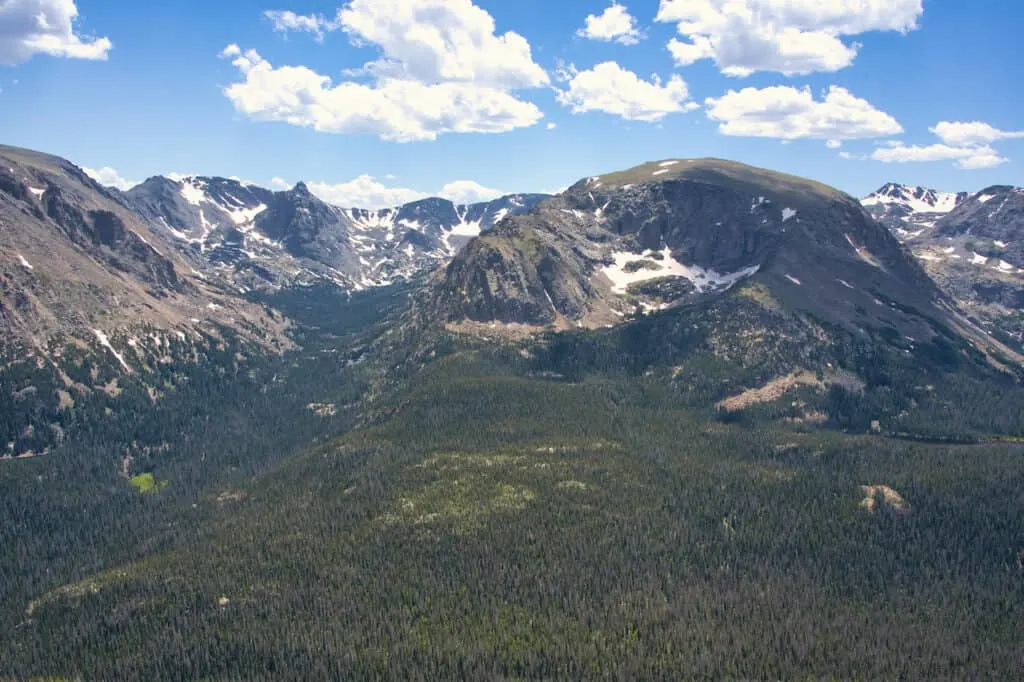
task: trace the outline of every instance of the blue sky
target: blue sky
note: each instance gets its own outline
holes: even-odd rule
[[[1018,30],[1024,23],[1024,5],[1012,0],[626,0],[358,0],[341,3],[275,0],[265,4],[244,0],[141,2],[133,0],[7,0],[0,8],[0,141],[55,153],[102,174],[112,184],[168,173],[235,176],[271,187],[305,180],[324,197],[342,204],[382,205],[440,192],[458,199],[482,198],[498,191],[555,191],[583,177],[663,158],[718,156],[812,177],[862,196],[890,180],[951,190],[975,190],[995,183],[1024,184],[1024,91],[1018,86],[1024,53]]]

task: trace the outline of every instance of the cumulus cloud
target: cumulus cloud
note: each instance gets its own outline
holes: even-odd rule
[[[544,86],[549,82],[546,72],[532,60],[530,44],[514,31],[497,36],[495,22],[489,13],[473,4],[472,0],[354,0],[339,12],[338,19],[343,29],[356,43],[377,45],[382,51],[383,57],[367,65],[370,71],[382,77],[409,78],[428,83],[452,81],[512,89]]]
[[[908,145],[895,140],[872,152],[867,158],[886,163],[913,163],[951,161],[959,168],[969,170],[993,168],[1009,161],[992,146],[995,142],[1011,139],[1024,139],[1024,131],[1004,131],[984,122],[956,122],[942,121],[928,129],[941,141],[928,145]]]
[[[984,145],[1007,139],[1024,139],[1024,131],[1002,131],[984,122],[953,122],[943,121],[928,129],[946,144],[951,145]]]
[[[943,144],[936,144],[924,146],[918,145],[906,146],[901,144],[876,149],[870,156],[871,159],[887,163],[930,162],[951,160],[956,161],[956,165],[964,169],[976,169],[989,168],[1003,164],[1007,160],[999,156],[994,149],[989,146],[971,147],[954,147]]]
[[[683,39],[673,38],[667,45],[677,64],[688,65],[703,59],[712,59],[726,75],[741,77],[760,71],[772,71],[790,75],[837,71],[853,63],[860,45],[843,39],[874,31],[897,31],[903,33],[916,29],[923,11],[922,0],[858,0],[854,2],[829,0],[661,0],[655,21],[674,23]]]
[[[624,45],[633,45],[638,43],[642,38],[635,19],[624,5],[613,2],[601,15],[590,15],[586,17],[584,27],[577,31],[577,36],[588,39],[609,42],[614,42]]]
[[[322,182],[306,183],[310,191],[325,202],[338,206],[376,209],[395,206],[425,198],[425,194],[409,188],[387,186],[372,176],[364,174],[348,182],[334,184]]]
[[[128,180],[122,177],[114,168],[106,167],[96,170],[84,167],[81,169],[91,178],[102,185],[125,191],[139,184],[139,181]]]
[[[543,117],[539,108],[505,91],[464,82],[424,83],[415,80],[387,79],[370,85],[354,82],[333,83],[332,79],[303,66],[275,67],[252,49],[232,61],[244,77],[244,81],[230,85],[225,92],[237,111],[257,120],[285,122],[295,126],[309,127],[321,132],[374,134],[386,140],[402,142],[434,139],[443,133],[497,133],[533,125]]]
[[[446,184],[438,195],[457,204],[470,204],[490,201],[506,194],[500,190],[489,188],[471,180],[460,180]]]
[[[227,46],[221,56],[232,59],[244,80],[231,85],[224,91],[239,112],[258,120],[281,121],[325,132],[373,134],[390,141],[431,140],[444,133],[496,133],[534,125],[544,116],[534,104],[518,98],[512,91],[547,85],[550,81],[546,72],[532,60],[530,44],[514,31],[498,35],[492,15],[467,0],[352,0],[326,25],[317,17],[274,15],[285,25],[322,31],[335,26],[346,32],[355,45],[378,47],[382,55],[358,71],[371,77],[372,83],[334,80],[305,66],[274,66],[253,50],[243,52],[235,45]]]
[[[469,204],[487,201],[503,196],[504,192],[490,188],[471,180],[457,180],[446,184],[437,192],[429,193],[406,187],[388,185],[371,175],[363,174],[347,182],[338,183],[320,182],[306,182],[307,187],[315,196],[332,205],[350,208],[377,209],[393,207],[433,196],[449,199],[457,204]],[[276,176],[270,181],[273,188],[281,190],[290,189],[294,184]]]
[[[75,25],[79,12],[74,0],[2,0],[0,4],[0,64],[9,65],[23,63],[38,53],[56,57],[91,60],[105,60],[113,46],[111,41],[105,37],[94,38],[80,35],[76,30]]]
[[[687,111],[698,107],[695,103],[688,101],[688,86],[680,76],[674,75],[664,84],[656,76],[650,81],[646,81],[612,61],[599,64],[588,70],[578,71],[571,65],[563,75],[568,83],[567,89],[557,91],[557,100],[575,113],[598,111],[616,115],[628,120],[657,121],[672,113]]]
[[[719,122],[719,129],[724,135],[775,138],[783,140],[812,139],[827,140],[830,147],[834,147],[843,140],[874,138],[902,133],[903,129],[894,117],[877,109],[867,101],[856,97],[843,87],[833,86],[828,89],[821,100],[816,100],[809,88],[799,89],[788,86],[775,86],[761,89],[751,88],[729,92],[718,98],[709,98],[705,101],[708,118]]]

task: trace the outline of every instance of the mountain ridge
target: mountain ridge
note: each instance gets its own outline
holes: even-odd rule
[[[890,183],[863,200],[870,213],[892,232],[912,252],[947,295],[988,331],[1014,347],[1024,349],[1024,189],[1006,185],[989,186],[977,192],[946,193],[937,206],[913,197],[923,193],[939,198],[933,191],[906,187]]]
[[[217,177],[191,176],[175,179],[157,176],[123,193],[127,200],[151,221],[167,229],[174,238],[189,245],[218,265],[235,267],[238,276],[231,277],[242,288],[273,288],[322,280],[350,290],[361,290],[420,275],[451,256],[469,240],[506,216],[530,208],[547,195],[514,194],[464,206],[443,198],[429,197],[391,208],[376,209],[346,208],[327,203],[314,195],[303,181],[284,191],[268,190],[249,183]]]

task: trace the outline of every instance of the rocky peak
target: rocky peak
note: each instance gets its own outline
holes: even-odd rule
[[[891,310],[872,312],[881,296],[906,302],[908,307],[927,308],[938,294],[927,277],[890,234],[871,219],[855,199],[836,190],[808,180],[720,160],[662,160],[617,173],[583,179],[562,195],[543,201],[525,215],[506,218],[492,231],[471,242],[453,261],[431,296],[432,316],[453,322],[516,323],[534,326],[604,326],[616,323],[638,310],[647,312],[711,301],[750,281],[769,287],[774,297],[840,325],[856,328],[857,309],[875,317],[901,316]],[[902,317],[897,325],[908,330],[915,325]]]
[[[948,213],[968,198],[968,193],[964,192],[955,193],[949,192],[942,192],[932,189],[919,186],[911,186],[895,183],[887,183],[881,188],[864,199],[862,203],[866,206],[883,206],[899,208],[911,213],[919,214]]]

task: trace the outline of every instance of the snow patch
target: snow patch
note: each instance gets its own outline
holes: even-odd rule
[[[510,211],[504,208],[495,212],[495,213],[492,219],[492,224],[496,225],[508,215]]]
[[[1005,242],[1000,241],[995,239],[994,243],[996,247],[1003,249],[1007,248],[1009,245]]]
[[[842,279],[837,279],[837,281],[847,288],[855,291],[855,287],[844,280]]]
[[[845,238],[861,259],[865,262],[874,267],[882,267],[877,259],[865,248],[857,245],[848,233],[844,233]]]
[[[666,161],[658,164],[660,168],[668,168],[672,166],[676,165],[680,162],[677,160],[673,160],[671,161]]]
[[[482,233],[481,220],[471,221],[467,221],[468,207],[464,207],[462,213],[458,214],[459,222],[452,226],[451,230],[445,234],[442,239],[450,256],[456,254],[456,249],[450,242],[451,237],[455,236],[473,238],[478,236]]]
[[[972,252],[971,263],[973,265],[982,265],[987,264],[988,258],[979,254],[975,252]]]
[[[991,200],[991,199],[995,198],[995,195],[981,194],[976,197],[976,201],[980,203],[984,204]]]
[[[250,223],[261,213],[267,209],[266,204],[261,204],[250,209],[240,208],[232,210],[224,209],[232,221],[237,225],[245,225]]]
[[[786,222],[793,218],[797,216],[797,211],[790,208],[784,208],[782,212],[783,222]]]
[[[122,355],[114,349],[105,333],[100,330],[92,329],[93,333],[95,334],[101,345],[108,349],[120,363],[124,370],[130,373],[131,369],[124,359]]]
[[[22,254],[18,253],[17,255],[21,266],[30,271],[34,269],[34,268],[25,258]]]
[[[617,294],[626,294],[630,285],[668,277],[681,277],[691,282],[700,294],[710,290],[723,291],[729,289],[738,282],[757,273],[761,267],[756,265],[733,273],[720,273],[712,269],[706,269],[699,266],[689,266],[681,263],[674,258],[670,248],[666,246],[661,252],[650,251],[640,254],[625,251],[611,253],[615,264],[603,267],[600,271],[613,282],[613,292]],[[627,270],[628,265],[642,261],[649,261],[633,272]]]
[[[361,212],[357,215],[356,210],[343,209],[342,213],[352,222],[355,228],[366,231],[371,230],[390,230],[394,226],[397,216],[397,212],[391,209],[376,211]]]
[[[42,198],[45,193],[45,189],[41,188],[29,187],[30,192],[38,199]]]
[[[785,277],[790,281],[796,285],[801,286],[802,286],[802,282],[797,278],[789,274],[786,274]]]
[[[667,169],[663,169],[662,170],[654,171],[652,174],[653,176],[657,176],[671,172]]]
[[[198,206],[203,202],[208,200],[202,183],[192,178],[184,178],[181,181],[180,195],[190,204]]]
[[[159,217],[159,222],[177,239],[184,241],[188,241],[189,239],[188,235],[184,233],[169,225],[164,217]]]

